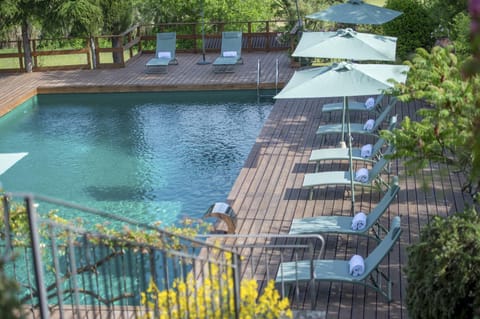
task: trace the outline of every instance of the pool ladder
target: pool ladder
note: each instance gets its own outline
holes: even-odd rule
[[[261,98],[270,98],[274,96],[278,93],[279,72],[279,61],[280,60],[276,59],[275,64],[275,94],[269,94],[265,95],[264,93],[262,96],[260,87],[261,81],[261,63],[260,59],[258,59],[257,64],[257,99],[259,102]]]

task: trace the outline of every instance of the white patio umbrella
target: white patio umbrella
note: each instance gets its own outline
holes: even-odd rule
[[[361,0],[349,0],[345,3],[331,6],[325,10],[311,14],[306,16],[306,18],[310,19],[327,21],[350,24],[375,24],[377,25],[385,23],[392,20],[402,14],[402,12],[386,8],[368,4]]]
[[[292,55],[302,57],[335,58],[354,60],[374,60],[395,61],[397,38],[372,34],[360,33],[348,28],[349,29],[340,29],[335,32],[304,32],[296,49]],[[344,108],[342,116],[342,141],[344,141],[344,124],[345,126],[346,109]]]
[[[401,83],[405,82],[408,70],[408,66],[402,65],[378,64],[361,64],[349,62],[341,62],[339,63],[334,63],[328,66],[312,68],[295,72],[293,76],[282,90],[275,97],[276,99],[297,98],[313,98],[378,94],[383,90],[393,87],[392,80]]]
[[[0,176],[4,173],[17,162],[27,155],[29,153],[23,152],[21,153],[0,153]]]
[[[395,61],[396,57],[396,48],[397,38],[388,36],[357,32],[349,28],[330,32],[304,32],[292,56],[299,57],[328,58],[335,58],[351,60],[367,60],[390,61]]]
[[[300,71],[296,71],[285,87],[273,98],[278,99],[318,98],[344,96],[344,114],[348,114],[348,96],[353,96],[374,94],[378,94],[385,90],[394,86],[394,82],[405,83],[409,67],[405,65],[371,64],[359,64],[348,62],[342,62],[323,67],[313,68]],[[353,178],[351,146],[350,121],[347,120],[347,132],[350,152],[349,150],[350,173],[352,194],[352,210],[355,202],[353,182]]]

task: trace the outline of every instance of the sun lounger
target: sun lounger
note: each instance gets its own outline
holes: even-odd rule
[[[312,200],[314,187],[334,185],[343,185],[348,187],[352,186],[366,186],[371,187],[373,183],[380,185],[387,185],[380,177],[381,172],[386,169],[390,161],[384,157],[392,152],[393,152],[393,147],[390,152],[386,152],[373,166],[372,168],[368,170],[368,179],[364,182],[353,180],[351,180],[351,171],[330,171],[305,174],[302,188],[309,188],[309,198]],[[354,178],[355,176],[355,172],[353,172]]]
[[[385,96],[384,94],[379,94],[374,100],[373,107],[369,108],[366,107],[366,101],[362,102],[358,101],[348,101],[348,107],[349,111],[363,111],[380,113],[382,109],[382,102]],[[342,111],[344,107],[343,102],[338,102],[336,103],[332,103],[324,104],[322,108],[322,112],[327,112]]]
[[[351,134],[364,134],[377,135],[380,129],[383,122],[387,117],[393,108],[396,103],[396,98],[394,97],[378,116],[375,121],[371,130],[365,130],[364,127],[365,123],[350,123],[350,130]],[[318,135],[337,133],[339,134],[342,133],[342,128],[346,130],[340,122],[335,124],[330,124],[324,125],[320,125],[316,133]]]
[[[222,32],[222,36],[221,51],[220,56],[215,59],[213,63],[214,71],[217,73],[234,72],[234,66],[238,64],[243,64],[242,54],[242,32],[232,31],[230,32]]]
[[[364,235],[368,236],[371,230],[376,238],[380,240],[380,232],[385,230],[385,228],[379,224],[379,218],[383,215],[398,193],[400,188],[398,185],[398,177],[395,176],[392,180],[390,187],[383,197],[367,216],[365,227],[359,230],[352,229],[352,223],[353,217],[349,216],[320,216],[297,219],[293,219],[289,234],[314,234],[331,233],[353,235]]]
[[[319,165],[321,161],[332,160],[349,160],[349,148],[326,148],[322,149],[313,150],[309,159],[310,162],[316,162],[316,167],[315,171],[318,171]],[[352,148],[352,160],[357,161],[374,162],[378,157],[382,155],[382,151],[386,144],[386,140],[380,137],[377,141],[372,147],[371,155],[366,157],[362,156],[362,152],[361,148]],[[397,116],[392,116],[388,130],[391,131],[394,129],[397,123]]]
[[[146,64],[146,72],[149,73],[168,73],[168,66],[174,64],[178,64],[176,57],[176,32],[165,32],[163,33],[158,33],[157,35],[156,50],[155,57],[149,60]]]
[[[397,216],[393,218],[389,231],[385,237],[371,253],[364,260],[364,270],[362,274],[358,276],[352,276],[349,271],[349,260],[324,260],[312,259],[280,263],[276,276],[276,283],[283,284],[297,284],[303,282],[311,282],[310,289],[315,289],[316,282],[340,282],[344,283],[357,284],[372,288],[386,298],[389,302],[392,300],[391,291],[392,282],[388,276],[379,270],[379,266],[382,261],[392,249],[399,238],[401,234],[400,217]],[[383,281],[385,281],[385,287],[383,287]]]

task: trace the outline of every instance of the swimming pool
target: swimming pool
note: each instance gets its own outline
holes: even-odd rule
[[[30,152],[27,156],[0,177],[5,191],[26,191],[54,197],[117,214],[142,222],[161,221],[165,226],[175,223],[185,217],[200,218],[212,203],[225,200],[251,149],[259,132],[271,110],[273,102],[257,103],[255,92],[232,91],[211,91],[207,92],[120,93],[114,94],[69,94],[39,95],[0,119],[0,152]]]

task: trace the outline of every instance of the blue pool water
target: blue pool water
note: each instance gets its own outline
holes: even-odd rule
[[[27,156],[0,177],[5,191],[26,191],[54,197],[118,214],[142,222],[162,221],[164,225],[172,224],[187,216],[196,218],[201,217],[212,203],[225,200],[251,149],[259,132],[272,108],[272,103],[257,103],[255,92],[223,92],[86,94],[40,95],[0,119],[0,152],[29,152]]]

